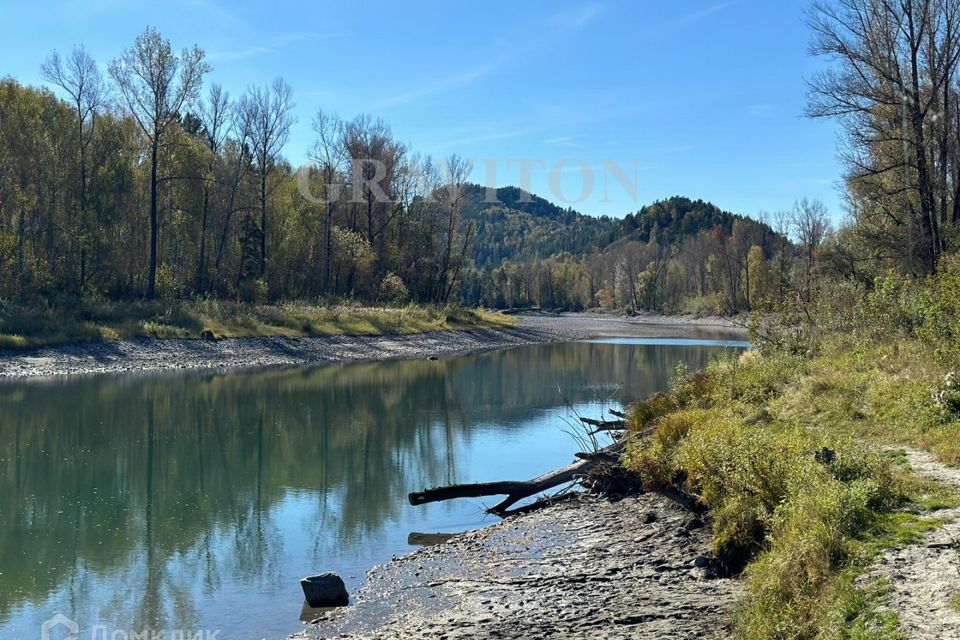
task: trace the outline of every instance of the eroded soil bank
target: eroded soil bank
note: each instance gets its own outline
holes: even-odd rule
[[[363,587],[353,596],[350,608],[315,613],[319,619],[301,634],[301,638],[613,638],[727,638],[727,617],[741,590],[738,581],[716,577],[709,560],[710,532],[698,519],[659,495],[645,494],[613,503],[599,497],[581,496],[418,551],[371,570]]]

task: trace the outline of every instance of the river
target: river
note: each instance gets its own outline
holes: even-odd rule
[[[493,522],[477,499],[411,508],[406,493],[446,483],[528,478],[569,462],[578,447],[576,415],[595,418],[666,387],[681,362],[691,369],[703,368],[710,358],[745,345],[736,341],[673,339],[612,339],[532,346],[438,361],[405,361],[249,372],[77,377],[1,384],[0,394],[0,638],[35,638],[44,622],[59,612],[79,624],[81,636],[184,630],[188,634],[219,631],[217,638],[281,638],[301,628],[300,576],[335,570],[354,589],[371,566],[415,549],[407,542],[410,532],[460,532]],[[50,638],[70,630],[63,624]]]

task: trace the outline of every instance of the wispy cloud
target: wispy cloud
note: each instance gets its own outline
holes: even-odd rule
[[[556,174],[561,175],[591,173],[594,174],[602,174],[605,168],[602,163],[590,163],[583,160],[568,159],[561,163],[549,163],[545,166],[535,167],[532,173],[545,175]]]
[[[493,141],[547,135],[558,130],[569,130],[598,122],[615,120],[636,115],[652,107],[660,108],[650,102],[643,105],[628,105],[612,108],[595,110],[588,113],[580,112],[566,116],[558,115],[555,119],[542,114],[533,120],[510,123],[491,123],[479,131],[467,132],[454,137],[449,137],[431,146],[429,151],[436,153],[442,150],[452,149],[457,150],[475,145]],[[578,146],[573,136],[556,136],[539,141],[543,144],[550,144]]]
[[[421,84],[422,88],[387,97],[372,104],[369,108],[373,110],[385,109],[409,104],[456,90],[469,85],[509,65],[529,52],[544,48],[557,41],[563,35],[582,29],[599,15],[603,9],[602,4],[594,2],[579,7],[573,10],[556,13],[547,19],[548,29],[536,37],[520,39],[498,36],[493,39],[493,44],[497,52],[486,56],[475,56],[474,59],[487,60],[478,64],[465,65],[463,69]]]
[[[557,30],[566,31],[576,31],[582,29],[601,13],[603,7],[598,3],[592,3],[573,10],[561,12],[553,15],[549,19],[549,24]]]
[[[267,46],[257,45],[253,45],[243,49],[220,51],[211,51],[208,56],[211,61],[223,61],[228,62],[241,60],[255,56],[272,52],[274,49]]]
[[[473,134],[456,138],[446,139],[441,143],[433,146],[433,151],[452,149],[457,149],[483,143],[494,141],[511,139],[525,136],[538,132],[537,128],[532,127]]]
[[[701,20],[720,12],[736,4],[740,0],[723,0],[725,1],[718,2],[683,16],[682,21],[685,22],[692,22]]]
[[[382,109],[406,104],[445,93],[468,85],[477,80],[491,73],[497,66],[496,62],[491,62],[467,68],[443,77],[436,79],[420,89],[388,97],[372,105],[372,109]]]
[[[579,147],[580,145],[573,136],[559,136],[557,137],[550,138],[543,140],[543,144],[549,145],[573,147]]]
[[[299,42],[338,38],[346,36],[346,34],[338,32],[321,33],[307,32],[294,32],[276,36],[264,44],[257,44],[238,49],[213,51],[209,53],[209,58],[214,61],[224,61],[228,62],[241,60],[260,55],[272,53]]]

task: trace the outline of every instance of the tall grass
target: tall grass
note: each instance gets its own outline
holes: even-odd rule
[[[869,291],[838,286],[816,306],[757,321],[754,336],[760,348],[741,356],[718,359],[706,371],[679,378],[669,390],[633,407],[631,426],[638,435],[629,449],[627,462],[651,489],[673,484],[694,495],[711,513],[716,557],[734,572],[745,566],[746,594],[735,615],[736,634],[742,638],[897,638],[896,617],[880,608],[884,595],[882,585],[861,585],[854,580],[885,545],[906,543],[937,523],[914,513],[958,504],[958,498],[948,489],[912,478],[880,445],[896,443],[930,449],[946,462],[960,463],[960,381],[948,373],[960,362],[960,330],[954,317],[960,309],[960,266],[952,262],[939,277],[918,283],[888,275]]]
[[[343,335],[375,335],[419,333],[433,330],[494,328],[511,325],[514,321],[500,314],[451,306],[368,307],[356,305],[295,302],[272,305],[205,299],[182,301],[115,301],[89,298],[51,303],[42,301],[27,305],[0,305],[0,348],[19,348],[67,342],[148,337],[153,338],[218,338],[268,336],[304,337]]]

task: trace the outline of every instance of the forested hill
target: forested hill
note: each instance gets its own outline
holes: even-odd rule
[[[526,307],[581,309],[593,307],[645,309],[700,313],[731,312],[750,308],[778,292],[792,251],[788,240],[765,223],[723,210],[709,202],[677,196],[649,204],[621,220],[591,217],[553,204],[513,188],[498,190],[498,203],[484,202],[485,189],[472,186],[464,204],[464,223],[475,225],[474,267],[465,273],[461,296],[468,303],[499,307]]]
[[[474,224],[473,256],[476,267],[496,266],[505,260],[542,259],[561,253],[581,254],[606,247],[620,236],[619,221],[607,217],[595,217],[582,214],[570,208],[562,208],[540,197],[515,187],[504,187],[496,190],[496,199],[487,198],[486,188],[475,184],[465,185],[463,212],[465,222]]]
[[[644,207],[634,214],[626,215],[620,226],[621,236],[642,242],[649,242],[652,236],[657,242],[671,244],[703,231],[711,231],[719,226],[727,232],[731,232],[736,215],[722,210],[711,203],[679,196],[675,196],[665,200],[657,201]]]
[[[474,263],[477,267],[496,266],[505,260],[540,259],[563,253],[579,255],[603,251],[618,241],[656,243],[667,245],[681,243],[684,238],[719,228],[730,235],[735,220],[745,218],[723,210],[709,202],[677,196],[655,202],[620,220],[586,215],[572,209],[558,206],[545,199],[515,187],[504,187],[496,190],[496,201],[487,197],[485,187],[472,184],[465,186],[463,212],[464,220],[476,224],[476,234],[473,244]]]
[[[563,208],[537,195],[516,187],[510,186],[497,188],[491,198],[487,196],[487,187],[472,183],[463,185],[464,213],[469,219],[475,217],[487,210],[497,208],[502,208],[527,214],[539,219],[547,219],[568,224],[574,223],[582,214],[570,208]]]

